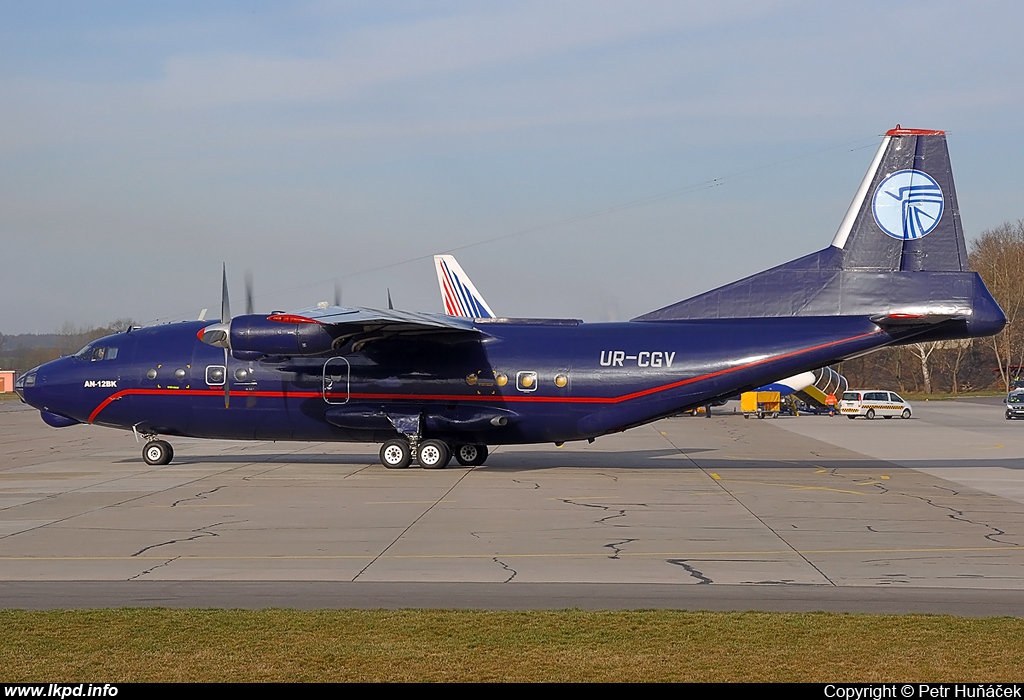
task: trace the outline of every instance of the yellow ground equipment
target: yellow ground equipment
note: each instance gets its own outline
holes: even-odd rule
[[[758,419],[763,419],[767,414],[773,418],[777,418],[780,412],[781,400],[780,392],[776,391],[763,391],[759,392],[746,392],[741,395],[741,411],[745,419],[752,415],[756,415]]]

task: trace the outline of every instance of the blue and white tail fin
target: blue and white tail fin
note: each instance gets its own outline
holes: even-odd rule
[[[495,315],[466,273],[465,273],[453,255],[434,255],[434,262],[445,313],[451,316],[470,318],[494,318]]]
[[[944,132],[897,127],[886,134],[858,191],[832,242],[832,247],[844,250],[843,268],[897,271],[964,271],[969,269],[962,225]]]
[[[1005,324],[1005,317],[977,274],[970,271],[944,131],[897,128],[887,132],[830,247],[743,279],[637,317],[636,321],[671,321],[697,319],[757,318],[799,316],[865,316],[881,324],[944,325],[928,340],[996,334]]]

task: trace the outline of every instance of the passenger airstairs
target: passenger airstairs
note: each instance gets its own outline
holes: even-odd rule
[[[831,368],[827,366],[814,370],[815,382],[801,391],[795,392],[796,396],[811,405],[826,408],[826,397],[832,392],[839,400],[848,387],[847,379]]]

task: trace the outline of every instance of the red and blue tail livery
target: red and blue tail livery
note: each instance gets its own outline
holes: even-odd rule
[[[469,278],[454,257],[450,255],[434,255],[435,268],[446,314],[453,316],[467,318],[494,318],[495,315]]]
[[[978,275],[969,268],[944,132],[897,128],[887,132],[830,245],[811,254],[622,323],[584,323],[578,320],[497,318],[453,257],[440,255],[435,261],[445,314],[320,305],[291,313],[231,315],[225,283],[219,322],[195,321],[136,329],[97,340],[78,353],[34,368],[18,379],[15,389],[52,426],[98,425],[132,431],[146,439],[142,457],[150,464],[167,464],[173,457],[169,436],[229,439],[378,442],[383,466],[444,468],[453,457],[462,465],[481,465],[494,445],[593,440],[890,345],[994,335],[1004,327],[1006,318]]]

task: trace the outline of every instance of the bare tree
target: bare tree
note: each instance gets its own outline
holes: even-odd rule
[[[933,380],[933,386],[950,386],[950,393],[957,394],[961,390],[960,374],[973,343],[973,339],[963,339],[940,341],[933,343],[935,351],[935,356],[932,360]]]
[[[106,329],[111,333],[118,333],[123,332],[132,328],[136,325],[134,319],[127,317],[121,317],[107,324]]]
[[[98,328],[87,326],[79,326],[70,321],[65,321],[57,331],[57,341],[56,348],[60,355],[67,355],[75,352],[91,341],[110,334],[112,332],[107,328]]]
[[[932,354],[937,347],[939,343],[929,342],[924,343],[916,343],[907,345],[907,348],[917,357],[920,362],[923,384],[924,393],[928,394],[932,393],[931,373],[929,364],[929,360]]]

